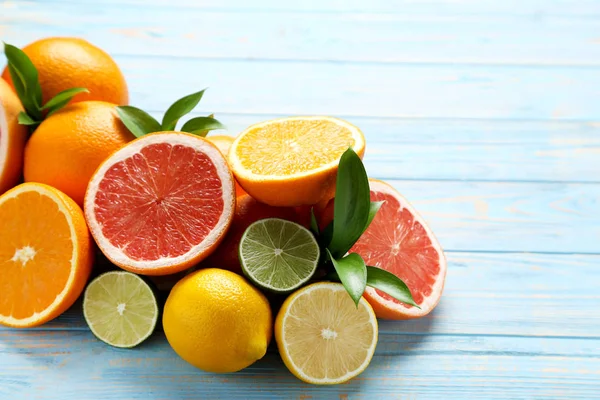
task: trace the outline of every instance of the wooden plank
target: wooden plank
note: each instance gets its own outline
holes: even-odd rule
[[[302,114],[351,116],[435,118],[556,119],[574,119],[595,121],[600,113],[600,103],[593,101],[600,93],[600,76],[595,69],[550,67],[546,68],[463,66],[374,65],[263,61],[235,61],[133,57],[117,57],[132,89],[131,103],[150,111],[164,111],[173,99],[195,90],[210,86],[201,111],[270,114]],[[278,90],[269,90],[275,84]]]
[[[370,366],[361,376],[345,385],[319,387],[302,384],[287,371],[274,351],[253,366],[238,373],[217,375],[204,373],[190,366],[174,354],[162,334],[156,334],[145,345],[133,350],[114,349],[96,340],[90,332],[28,332],[0,331],[0,366],[3,378],[0,394],[3,398],[32,398],[42,396],[49,399],[77,398],[82,399],[112,398],[225,398],[237,396],[254,399],[277,398],[360,398],[377,395],[387,398],[475,398],[573,398],[590,399],[600,391],[600,339],[591,340],[475,337],[466,338],[400,335],[383,335],[375,357]]]
[[[598,199],[600,195],[600,185],[568,184],[451,182],[389,181],[411,201],[430,224],[445,249],[453,251],[511,251],[573,253],[599,253],[600,224],[596,218],[600,218]]]
[[[600,315],[596,312],[600,305],[600,297],[596,289],[600,286],[600,275],[596,273],[600,262],[600,256],[578,255],[509,254],[473,253],[448,253],[449,271],[442,301],[432,315],[422,319],[411,321],[380,321],[380,333],[392,336],[400,333],[431,336],[461,335],[466,337],[479,335],[496,336],[502,335],[517,336],[599,338]],[[43,326],[41,330],[87,330],[81,311],[81,303],[57,319]]]
[[[381,179],[507,181],[535,181],[554,182],[559,181],[600,182],[600,124],[594,123],[554,121],[518,121],[402,119],[390,119],[351,117],[347,120],[359,127],[365,135],[367,142],[365,161],[370,175]],[[227,125],[227,133],[235,135],[252,124],[281,116],[270,115],[220,114],[216,116]],[[162,113],[153,113],[155,117],[162,118]]]
[[[163,111],[177,98],[210,85],[211,90],[203,101],[203,110],[219,113],[271,114],[288,115],[305,114],[353,117],[417,118],[527,120],[549,119],[597,121],[600,110],[600,104],[594,100],[600,93],[600,76],[595,68],[560,68],[495,67],[470,65],[409,65],[314,63],[295,61],[252,61],[138,57],[115,57],[123,69],[131,89],[131,103],[150,111]],[[278,90],[268,90],[276,84]]]
[[[330,13],[363,13],[367,12],[380,13],[440,15],[455,15],[470,14],[479,16],[492,15],[518,15],[543,19],[550,16],[594,18],[600,14],[600,6],[596,0],[507,0],[500,2],[493,0],[426,0],[422,1],[408,0],[375,0],[367,2],[359,0],[307,0],[300,2],[283,2],[275,0],[258,0],[251,2],[243,0],[179,0],[175,2],[168,0],[102,0],[102,4],[118,4],[124,6],[135,6],[142,5],[152,12],[160,12],[165,8],[214,10],[221,10],[229,12],[296,12],[317,13],[321,12]],[[46,0],[20,0],[19,3],[42,5]],[[78,0],[53,0],[53,3],[79,4]],[[16,4],[8,2],[9,8],[14,8]]]
[[[477,14],[477,4],[469,4],[460,14],[455,3],[452,12],[436,10],[432,5],[420,10],[412,4],[398,9],[399,13],[382,12],[375,4],[361,12],[351,13],[291,13],[285,10],[274,12],[257,11],[249,18],[246,10],[219,5],[218,9],[190,8],[184,12],[170,3],[156,10],[161,14],[160,26],[156,24],[156,13],[139,13],[139,7],[124,7],[120,2],[114,5],[81,3],[36,2],[19,4],[0,15],[1,32],[5,39],[23,44],[53,34],[59,29],[64,34],[78,36],[82,34],[92,42],[119,55],[152,55],[215,58],[287,59],[398,63],[450,63],[550,65],[600,65],[599,24],[593,18],[566,18],[562,15],[549,17],[525,18],[521,15]],[[69,17],[70,24],[62,24]],[[279,11],[280,5],[272,4]]]

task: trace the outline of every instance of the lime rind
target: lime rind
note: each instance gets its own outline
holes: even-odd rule
[[[158,303],[155,294],[150,286],[140,277],[132,273],[124,271],[112,271],[103,274],[94,279],[88,286],[84,294],[83,307],[84,317],[93,334],[102,341],[112,346],[122,348],[129,348],[137,346],[149,337],[153,332],[157,324],[159,313]]]
[[[288,293],[300,287],[310,280],[317,268],[320,256],[320,250],[314,235],[307,229],[296,223],[276,218],[269,218],[254,222],[247,229],[240,240],[239,253],[240,261],[244,274],[258,287],[277,293]]]

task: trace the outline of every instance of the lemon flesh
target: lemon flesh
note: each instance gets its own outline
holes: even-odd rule
[[[276,319],[275,335],[279,350],[285,364],[294,375],[305,382],[316,384],[336,384],[345,382],[360,374],[369,364],[374,354],[378,335],[378,327],[376,317],[370,305],[362,297],[357,308],[342,284],[322,282],[310,285],[292,294],[284,303]]]

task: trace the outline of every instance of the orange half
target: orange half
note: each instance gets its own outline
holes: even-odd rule
[[[327,200],[334,195],[338,164],[341,156],[348,148],[352,148],[361,158],[365,153],[365,138],[358,128],[343,120],[330,117],[292,117],[276,119],[253,125],[240,134],[231,146],[229,153],[229,163],[238,182],[254,199],[273,206],[293,206],[310,205]]]
[[[37,183],[24,183],[10,190],[0,197],[0,324],[13,327],[30,327],[40,325],[60,315],[72,305],[82,292],[90,274],[93,260],[92,244],[82,211],[73,200],[58,190],[46,185]]]

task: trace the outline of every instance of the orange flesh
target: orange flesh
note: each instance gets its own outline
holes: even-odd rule
[[[246,132],[236,149],[236,154],[244,168],[257,175],[292,175],[313,170],[339,159],[344,151],[355,144],[351,131],[344,127],[330,121],[318,120],[287,120],[255,128]]]
[[[0,206],[0,270],[2,274],[0,281],[0,314],[18,319],[24,319],[47,309],[66,286],[71,269],[71,260],[74,252],[70,229],[66,218],[53,200],[41,194],[33,192],[24,192],[13,198],[6,201]]]
[[[350,251],[360,254],[368,265],[376,266],[391,272],[403,280],[410,289],[417,304],[421,304],[431,293],[437,277],[440,272],[439,256],[422,224],[414,220],[413,216],[407,209],[402,207],[398,200],[389,194],[371,190],[371,201],[385,201],[368,229]],[[377,290],[379,296],[409,308],[410,307]]]

